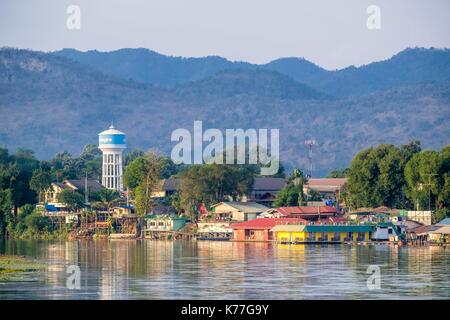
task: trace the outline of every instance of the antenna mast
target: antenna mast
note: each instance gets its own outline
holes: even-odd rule
[[[305,143],[308,147],[309,149],[309,153],[308,157],[309,161],[309,168],[308,177],[311,178],[312,178],[313,172],[313,149],[316,144],[316,140],[314,139],[308,139],[310,140],[306,140]]]

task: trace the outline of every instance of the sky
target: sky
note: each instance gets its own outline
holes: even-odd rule
[[[73,48],[84,51],[89,50],[109,51],[122,48],[146,48],[171,56],[199,57],[211,55],[218,55],[234,61],[246,61],[254,63],[264,63],[283,57],[302,57],[330,70],[339,69],[352,65],[358,66],[387,58],[408,47],[423,47],[450,48],[450,0],[316,0],[312,1],[292,0],[0,0],[0,46],[4,46],[46,51]],[[80,29],[68,29],[67,24],[70,15],[66,12],[69,5],[77,5],[80,10]],[[368,29],[367,22],[374,12],[366,13],[369,5],[376,5],[380,10],[380,29]]]

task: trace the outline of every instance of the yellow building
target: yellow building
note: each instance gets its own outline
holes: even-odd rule
[[[374,227],[367,225],[277,225],[270,230],[273,232],[273,239],[279,242],[289,243],[304,242],[334,242],[338,243],[347,242],[365,242],[370,240]]]

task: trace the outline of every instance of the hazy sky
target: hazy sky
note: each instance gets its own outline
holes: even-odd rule
[[[106,51],[127,47],[145,47],[167,55],[184,56],[220,55],[231,60],[242,60],[257,63],[264,63],[277,58],[290,56],[303,57],[328,69],[342,68],[351,65],[359,65],[387,58],[409,46],[438,47],[450,47],[450,0],[444,0],[295,0],[51,0],[0,0],[0,45],[47,51],[70,47],[82,50],[96,49]],[[66,26],[67,15],[66,10],[71,3],[81,8],[81,30],[69,30]],[[369,30],[366,25],[367,16],[366,10],[369,5],[378,5],[381,10],[381,30]]]

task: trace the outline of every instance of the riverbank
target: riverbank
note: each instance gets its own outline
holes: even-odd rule
[[[29,259],[24,256],[8,255],[4,255],[0,254],[0,281],[18,281],[25,280],[29,274],[33,274],[40,271],[44,266],[33,260]]]

